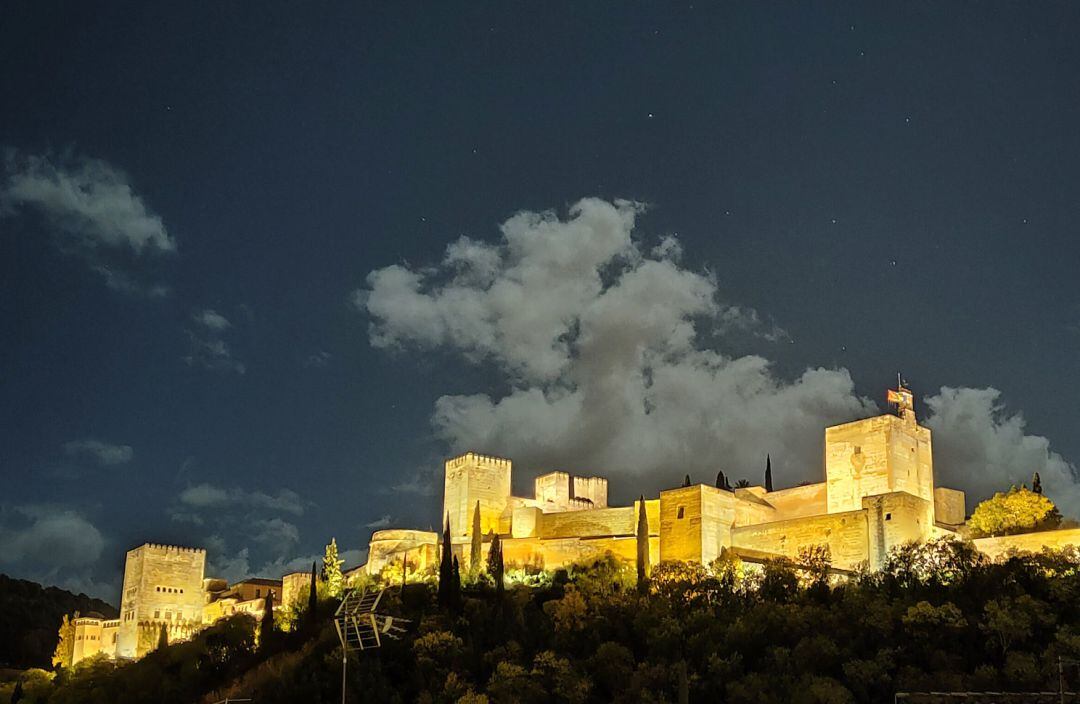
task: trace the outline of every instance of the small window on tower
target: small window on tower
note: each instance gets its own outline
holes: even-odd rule
[[[855,446],[854,449],[854,454],[861,454],[861,446]]]
[[[890,521],[891,519],[891,513],[886,513],[885,515],[885,519],[886,521]]]
[[[684,507],[680,506],[681,507],[678,507],[677,515],[677,519],[683,519],[684,517]]]

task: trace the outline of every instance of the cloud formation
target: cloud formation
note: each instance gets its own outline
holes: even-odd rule
[[[223,315],[212,309],[205,309],[192,314],[193,328],[186,331],[189,339],[188,353],[183,359],[190,366],[195,366],[219,372],[233,372],[243,375],[246,371],[246,365],[236,358],[229,343],[225,339],[226,332],[232,327],[232,323]]]
[[[151,211],[134,191],[125,174],[105,161],[87,158],[58,160],[46,155],[23,155],[9,151],[4,161],[4,179],[0,186],[0,215],[32,210],[40,215],[58,237],[57,243],[63,251],[79,256],[115,290],[159,296],[168,292],[163,284],[143,282],[135,264],[148,255],[173,253],[177,243],[168,232],[160,216]]]
[[[431,417],[436,432],[454,452],[472,449],[509,456],[527,469],[552,469],[642,476],[633,489],[669,487],[689,472],[696,481],[711,481],[718,471],[760,483],[766,454],[771,452],[776,480],[782,485],[821,480],[824,427],[881,412],[871,401],[858,395],[846,369],[809,368],[792,379],[782,378],[763,355],[731,356],[721,349],[729,332],[751,330],[766,343],[787,338],[779,327],[764,324],[756,311],[720,300],[714,277],[680,265],[682,247],[674,237],[664,237],[652,248],[634,237],[635,221],[643,209],[633,202],[586,199],[574,204],[563,219],[552,212],[521,212],[502,223],[500,241],[491,244],[463,237],[449,245],[441,262],[429,267],[393,265],[369,273],[366,287],[353,293],[353,303],[369,316],[369,340],[376,348],[446,350],[499,371],[507,391],[440,397]],[[976,477],[988,473],[980,464],[990,457],[1006,457],[996,475],[1032,471],[1031,463],[1044,455],[1048,475],[1060,478],[1063,495],[1074,485],[1061,457],[1049,452],[1045,439],[1024,435],[1022,422],[1002,417],[992,404],[974,402],[993,390],[942,390],[932,405],[940,463],[953,466],[941,475],[961,488],[987,489]],[[943,437],[966,427],[975,428],[966,436],[975,447],[958,447]],[[1030,449],[1001,455],[1005,446]]]
[[[283,488],[273,495],[258,491],[249,491],[239,488],[224,489],[205,482],[187,488],[180,493],[179,500],[185,506],[196,509],[219,509],[233,507],[243,507],[281,511],[301,516],[305,509],[303,500],[296,492]]]
[[[1010,486],[1025,483],[1030,487],[1033,472],[1039,473],[1045,493],[1072,515],[1080,514],[1080,486],[1077,482],[1077,469],[1058,453],[1051,450],[1049,440],[1043,436],[1025,434],[1026,422],[1020,413],[1009,413],[1000,400],[1001,392],[993,388],[980,389],[943,387],[938,394],[924,399],[932,414],[924,423],[934,431],[935,476],[939,484],[963,487],[977,497],[984,498]]]
[[[64,450],[67,455],[89,457],[102,466],[112,466],[130,462],[134,456],[133,448],[128,445],[119,445],[108,443],[92,438],[72,441],[64,444]]]
[[[63,568],[93,565],[101,555],[105,541],[99,530],[78,512],[62,508],[34,506],[25,506],[13,509],[8,515],[19,520],[7,521],[0,525],[0,564],[28,564],[48,567],[53,574]]]

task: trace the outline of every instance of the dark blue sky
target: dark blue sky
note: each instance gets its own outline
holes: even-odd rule
[[[1046,436],[1066,466],[1080,456],[1080,408],[1072,387],[1080,376],[1080,252],[1076,224],[1080,218],[1080,7],[1071,3],[942,3],[515,4],[80,3],[9,2],[0,29],[0,149],[6,150],[0,241],[0,571],[80,587],[114,598],[124,550],[147,539],[209,546],[216,568],[233,576],[319,553],[331,534],[347,549],[363,548],[371,523],[424,527],[437,522],[439,495],[406,491],[458,446],[430,422],[437,399],[445,395],[502,394],[527,383],[489,359],[466,359],[450,344],[373,348],[367,311],[353,301],[370,272],[392,265],[432,267],[460,235],[496,244],[499,224],[518,211],[554,209],[561,219],[582,196],[647,202],[633,235],[644,244],[677,233],[685,270],[714,275],[717,296],[785,334],[722,334],[701,323],[698,346],[733,356],[761,354],[781,384],[816,366],[849,370],[856,393],[879,403],[899,367],[920,395],[937,394],[942,386],[1001,390],[995,432],[1022,411],[1028,436]],[[78,175],[122,185],[101,208],[79,211],[19,187]],[[107,214],[135,198],[171,247],[110,243],[107,227],[131,227]],[[622,498],[669,483],[682,469],[620,479]],[[786,460],[791,483],[821,470],[795,456]]]

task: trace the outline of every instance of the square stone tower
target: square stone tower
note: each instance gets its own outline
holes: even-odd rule
[[[864,497],[903,491],[934,504],[934,488],[931,431],[917,424],[914,409],[902,407],[900,416],[888,414],[826,428],[825,447],[828,513],[834,513],[862,509]]]
[[[445,462],[445,477],[443,514],[441,522],[449,516],[451,535],[456,538],[471,534],[473,517],[476,504],[480,503],[481,527],[483,533],[500,530],[500,518],[508,506],[511,492],[511,460],[468,452]]]
[[[203,584],[206,550],[148,543],[128,551],[126,558],[119,629],[117,635],[117,656],[123,658],[139,658],[154,648],[158,641],[162,624],[166,627],[171,641],[187,639],[202,627],[204,599]]]

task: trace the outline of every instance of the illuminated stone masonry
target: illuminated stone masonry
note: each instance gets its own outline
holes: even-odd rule
[[[651,565],[663,560],[686,560],[709,564],[726,548],[751,563],[777,557],[796,558],[805,547],[828,545],[835,569],[852,571],[862,565],[878,569],[891,549],[905,543],[956,534],[966,521],[964,492],[934,485],[931,430],[917,423],[912,393],[902,386],[887,395],[896,412],[825,428],[824,482],[770,491],[760,486],[729,490],[701,484],[659,491],[659,497],[645,500],[649,528]],[[449,517],[452,545],[464,568],[469,558],[474,513],[479,510],[486,554],[491,532],[499,532],[507,565],[533,565],[552,569],[607,552],[630,561],[635,559],[638,506],[608,507],[608,481],[599,477],[577,477],[561,471],[536,477],[533,498],[511,495],[512,461],[470,451],[445,462],[443,520]],[[372,533],[366,571],[373,575],[404,559],[417,566],[437,562],[440,534],[431,531],[383,530]],[[1028,550],[1043,545],[1080,544],[1080,529],[976,541],[977,548],[999,555],[1014,545]]]
[[[650,564],[674,559],[709,564],[727,548],[749,563],[780,557],[797,558],[803,549],[827,544],[835,569],[879,568],[891,549],[905,543],[956,534],[965,525],[965,497],[962,491],[934,486],[931,431],[917,423],[911,393],[902,386],[888,395],[898,412],[832,426],[825,430],[824,482],[769,491],[760,485],[731,490],[703,484],[667,489],[643,502],[648,521]],[[556,471],[536,477],[532,498],[511,495],[512,461],[469,451],[446,461],[442,521],[449,521],[453,549],[463,568],[468,568],[474,520],[479,518],[484,560],[493,534],[499,534],[507,567],[528,566],[553,569],[607,553],[630,562],[636,560],[639,500],[628,506],[608,506],[608,480]],[[223,580],[205,578],[205,550],[148,543],[127,552],[120,618],[107,621],[95,613],[72,619],[73,662],[101,653],[127,659],[140,657],[156,646],[163,626],[171,641],[185,639],[219,618],[246,612],[261,620],[268,592],[274,608],[307,600],[311,572],[294,572],[277,579],[250,579],[230,585]],[[432,569],[439,562],[439,532],[391,528],[372,532],[366,564],[345,573],[347,582],[362,574],[377,575],[390,566],[397,570],[396,579]],[[974,540],[975,547],[994,558],[1018,550],[1080,545],[1080,528]]]
[[[203,549],[147,543],[127,552],[119,619],[108,620],[94,613],[72,619],[72,665],[88,657],[103,653],[113,659],[138,659],[157,647],[163,628],[170,642],[185,640],[218,619],[238,613],[250,613],[257,621],[263,617],[267,593],[271,594],[273,607],[280,607],[282,580],[249,579],[230,585],[223,580],[204,578],[206,553]]]

